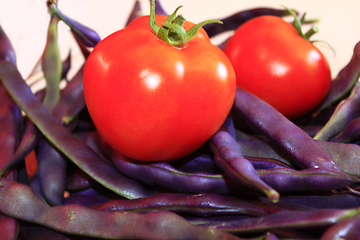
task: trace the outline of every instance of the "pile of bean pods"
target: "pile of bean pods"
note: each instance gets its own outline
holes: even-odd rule
[[[0,239],[199,239],[360,239],[360,147],[358,143],[360,139],[360,86],[358,80],[360,73],[360,43],[355,46],[353,56],[333,81],[330,92],[320,107],[306,116],[290,121],[266,103],[238,87],[233,108],[222,128],[198,150],[186,158],[171,162],[140,163],[125,157],[108,146],[97,133],[86,108],[82,85],[83,66],[71,80],[66,78],[71,65],[70,57],[62,61],[57,43],[57,25],[60,20],[68,25],[86,58],[100,39],[97,33],[62,13],[54,2],[49,1],[48,6],[51,16],[46,44],[41,60],[46,87],[34,93],[17,69],[15,53],[9,39],[0,27],[0,196]],[[257,8],[239,12],[222,20],[224,25],[210,24],[203,27],[211,37],[226,31],[235,29],[247,20],[263,14],[281,16],[289,15],[286,10],[267,8]],[[130,22],[140,14],[141,6],[137,1],[127,21]],[[157,14],[166,14],[157,0]],[[66,79],[68,84],[60,89],[59,82]],[[28,174],[36,162],[34,174]],[[33,153],[36,157],[36,161],[30,157]]]

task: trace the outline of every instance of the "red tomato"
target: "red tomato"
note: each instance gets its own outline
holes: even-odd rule
[[[232,63],[235,70],[238,85],[243,88],[256,95],[267,102],[288,118],[294,118],[302,115],[314,109],[325,97],[330,87],[331,81],[331,73],[328,62],[321,52],[310,42],[300,36],[292,25],[280,17],[270,16],[262,16],[250,20],[238,28],[230,39],[224,50]]]
[[[86,62],[83,81],[85,98],[89,112],[99,132],[106,141],[118,151],[126,156],[137,160],[152,161],[165,161],[177,159],[189,155],[203,144],[219,129],[229,113],[233,103],[236,89],[236,82],[234,70],[226,55],[217,47],[211,44],[206,32],[200,28],[194,38],[181,48],[175,47],[158,39],[149,26],[149,16],[144,16],[135,20],[126,28],[112,34],[97,44]],[[163,16],[155,16],[158,26],[167,19]],[[185,21],[183,26],[186,30],[193,26],[193,23]]]

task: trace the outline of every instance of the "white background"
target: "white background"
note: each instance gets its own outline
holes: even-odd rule
[[[331,44],[336,52],[336,57],[326,44],[320,43],[315,44],[326,56],[330,64],[333,77],[337,74],[339,70],[347,64],[351,57],[354,46],[360,39],[360,19],[359,15],[360,1],[356,0],[304,0],[300,1],[292,0],[255,0],[251,1],[235,0],[159,0],[165,10],[170,14],[179,4],[184,6],[179,12],[184,14],[188,20],[196,23],[208,19],[220,19],[240,11],[256,7],[272,7],[279,8],[283,5],[297,10],[301,13],[306,12],[309,19],[316,18],[321,20],[316,24],[320,30],[312,39],[324,40]],[[46,0],[0,0],[0,23],[14,46],[17,55],[18,67],[25,79],[29,75],[41,55],[45,45],[49,16],[46,6]],[[59,0],[58,8],[67,16],[97,31],[102,38],[119,29],[123,28],[135,2],[134,0]],[[75,66],[83,61],[80,53],[68,29],[64,24],[59,24],[59,41],[62,57],[65,58],[71,48]],[[149,14],[149,0],[140,0],[144,14]],[[221,37],[213,39],[215,43],[221,41]]]

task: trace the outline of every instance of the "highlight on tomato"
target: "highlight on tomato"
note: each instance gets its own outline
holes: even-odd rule
[[[223,124],[231,109],[235,97],[236,85],[235,73],[231,63],[222,50],[212,44],[202,26],[210,22],[219,22],[215,20],[202,22],[196,25],[184,19],[183,15],[177,15],[177,10],[168,17],[155,15],[154,1],[152,1],[150,16],[143,16],[136,19],[125,28],[110,35],[97,44],[88,58],[85,67],[83,84],[86,103],[91,117],[98,131],[105,141],[120,153],[135,160],[146,161],[168,161],[178,159],[186,156],[193,152],[208,140]]]
[[[312,28],[304,35],[301,30],[301,24],[295,13],[289,10],[295,19],[293,26],[281,17],[271,16],[262,16],[252,19],[240,26],[229,40],[224,50],[234,67],[237,81],[237,85],[259,97],[271,105],[284,115],[290,119],[298,117],[310,112],[318,106],[328,93],[331,83],[331,71],[327,60],[323,54],[314,45],[309,39],[312,34],[316,32],[316,28]]]

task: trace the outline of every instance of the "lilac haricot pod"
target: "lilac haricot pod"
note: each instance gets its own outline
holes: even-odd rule
[[[73,118],[71,119],[67,117],[66,117],[70,109],[73,105],[75,100],[80,96],[81,97],[83,93],[83,87],[82,83],[83,77],[84,65],[81,66],[81,67],[74,76],[65,87],[61,90],[60,94],[60,98],[53,110],[52,113],[55,118],[60,122],[64,122],[64,119],[66,119],[66,123],[69,124]]]
[[[340,168],[342,172],[355,176],[360,177],[360,167],[359,163],[360,159],[360,146],[356,144],[344,143],[338,143],[323,141],[316,141],[316,143],[330,155],[335,160],[337,164]]]
[[[18,183],[1,177],[0,182],[2,186],[0,189],[0,212],[8,216],[23,221],[41,226],[51,230],[55,230],[64,234],[84,237],[114,239],[169,239],[230,240],[239,240],[242,239],[232,234],[216,230],[192,225],[185,219],[174,213],[165,211],[160,211],[142,214],[133,212],[106,212],[96,210],[76,204],[52,207],[36,195],[27,185]]]
[[[351,143],[358,141],[360,138],[360,117],[358,117],[349,122],[349,123],[344,129],[341,133],[334,137],[329,140],[331,142]]]
[[[158,193],[145,198],[133,200],[120,200],[110,201],[94,207],[94,209],[105,211],[126,211],[147,212],[163,210],[177,212],[175,213],[206,217],[221,215],[221,216],[228,215],[262,216],[284,210],[305,209],[307,208],[295,206],[291,206],[284,204],[264,203],[254,200],[243,200],[239,198],[229,196],[225,196],[217,194],[195,194],[173,193]]]
[[[223,131],[225,131],[229,133],[235,140],[236,138],[236,132],[232,116],[232,114],[230,113],[225,120],[225,121],[221,127],[220,129]]]
[[[217,166],[221,169],[235,182],[239,182],[243,185],[248,187],[253,190],[261,193],[268,197],[272,202],[277,202],[279,198],[279,193],[272,188],[261,180],[252,164],[248,160],[243,157],[240,147],[234,138],[229,133],[225,131],[219,130],[210,140],[210,147],[214,153],[214,160]]]
[[[137,18],[143,15],[140,2],[137,0],[136,0],[132,10],[129,16],[125,25],[125,27],[127,26],[133,21]]]
[[[244,23],[249,20],[254,18],[257,17],[265,15],[270,15],[282,17],[290,15],[288,11],[284,9],[262,8],[254,8],[252,9],[244,10],[222,19],[219,20],[223,22],[223,24],[217,24],[211,23],[204,26],[203,27],[209,36],[210,37],[212,37],[226,31],[236,30],[239,27]]]
[[[21,226],[21,232],[23,236],[24,236],[26,240],[43,240],[47,239],[58,240],[71,240],[67,236],[61,233],[57,232],[53,230],[50,230],[44,227],[24,225],[25,226]]]
[[[37,127],[47,140],[71,161],[104,187],[108,188],[122,196],[129,198],[135,198],[148,196],[149,192],[145,189],[137,182],[122,175],[117,170],[112,164],[105,160],[87,145],[78,139],[76,139],[68,129],[59,123],[40,101],[36,97],[32,92],[30,88],[23,79],[16,66],[6,61],[0,61],[0,78],[9,93],[21,109],[25,112],[27,116]]]
[[[0,59],[3,60],[8,61],[16,65],[16,56],[15,51],[10,40],[1,26],[0,27]]]
[[[281,151],[288,156],[302,168],[308,168],[321,169],[331,171],[340,172],[340,170],[336,163],[329,154],[324,151],[309,135],[296,125],[267,103],[251,93],[239,87],[238,87],[236,91],[235,99],[233,108],[233,112],[240,115],[253,130],[262,134],[266,137]]]
[[[360,206],[360,198],[357,196],[348,192],[343,192],[337,193],[329,192],[321,194],[322,193],[316,193],[304,195],[293,195],[283,196],[279,202],[280,203],[285,203],[294,204],[298,206],[302,206],[311,208],[316,209],[345,209],[356,208]]]
[[[72,29],[71,30],[77,35],[77,36],[82,42],[85,46],[93,48],[101,39],[100,36],[93,30],[86,26],[68,17],[59,10],[56,5],[50,1],[48,1],[48,8],[50,13],[56,16]]]
[[[360,165],[358,164],[360,160],[360,146],[356,144],[342,143],[329,142],[316,140],[316,145],[317,144],[332,157],[339,167],[342,172],[352,175],[360,177]],[[254,158],[270,158],[279,161],[285,165],[291,168],[296,169],[290,158],[279,151],[273,144],[268,141],[252,140],[243,140],[239,139],[237,141],[239,144],[245,157],[249,159]]]
[[[342,132],[351,121],[359,117],[360,117],[360,107],[359,109],[360,101],[360,82],[358,81],[351,91],[350,96],[345,99],[338,104],[333,114],[325,125],[314,137],[314,139],[319,140],[327,141],[334,137]]]
[[[155,14],[160,15],[168,16],[169,15],[164,9],[161,3],[160,4],[160,0],[155,0]],[[151,0],[150,0],[150,4],[151,2]]]
[[[270,158],[266,158],[252,157],[246,156],[248,157],[244,157],[254,166],[254,168],[259,170],[262,169],[267,169],[284,168],[290,168],[292,167],[279,160]]]
[[[65,156],[61,154],[58,150],[51,145],[45,140],[41,140],[38,146],[37,156],[40,185],[43,194],[45,198],[51,205],[56,206],[62,205],[64,200],[64,193],[66,185],[67,175],[67,160]]]
[[[259,234],[269,231],[274,232],[278,230],[295,229],[301,229],[304,231],[308,229],[314,229],[317,227],[321,229],[324,227],[328,227],[334,224],[350,218],[357,214],[360,212],[360,208],[353,209],[333,209],[289,210],[282,211],[256,218],[245,219],[239,218],[239,220],[235,219],[231,219],[228,221],[213,222],[209,221],[198,225],[238,234],[248,234],[252,233]]]
[[[240,146],[242,151],[245,158],[264,158],[264,159],[268,158],[277,160],[281,162],[285,165],[290,167],[294,169],[298,169],[297,167],[291,159],[286,155],[277,149],[272,143],[268,141],[264,141],[257,139],[238,139],[237,142]]]
[[[337,223],[333,225],[327,229],[325,231],[322,235],[320,239],[321,240],[328,240],[345,239],[349,240],[352,239],[357,240],[355,239],[360,239],[360,214],[356,214],[356,215],[343,221]]]
[[[351,90],[356,83],[359,77],[360,73],[360,41],[354,46],[353,54],[349,62],[338,74],[331,84],[330,89],[326,97],[320,105],[316,111],[324,111],[330,106],[338,102],[346,96]]]

